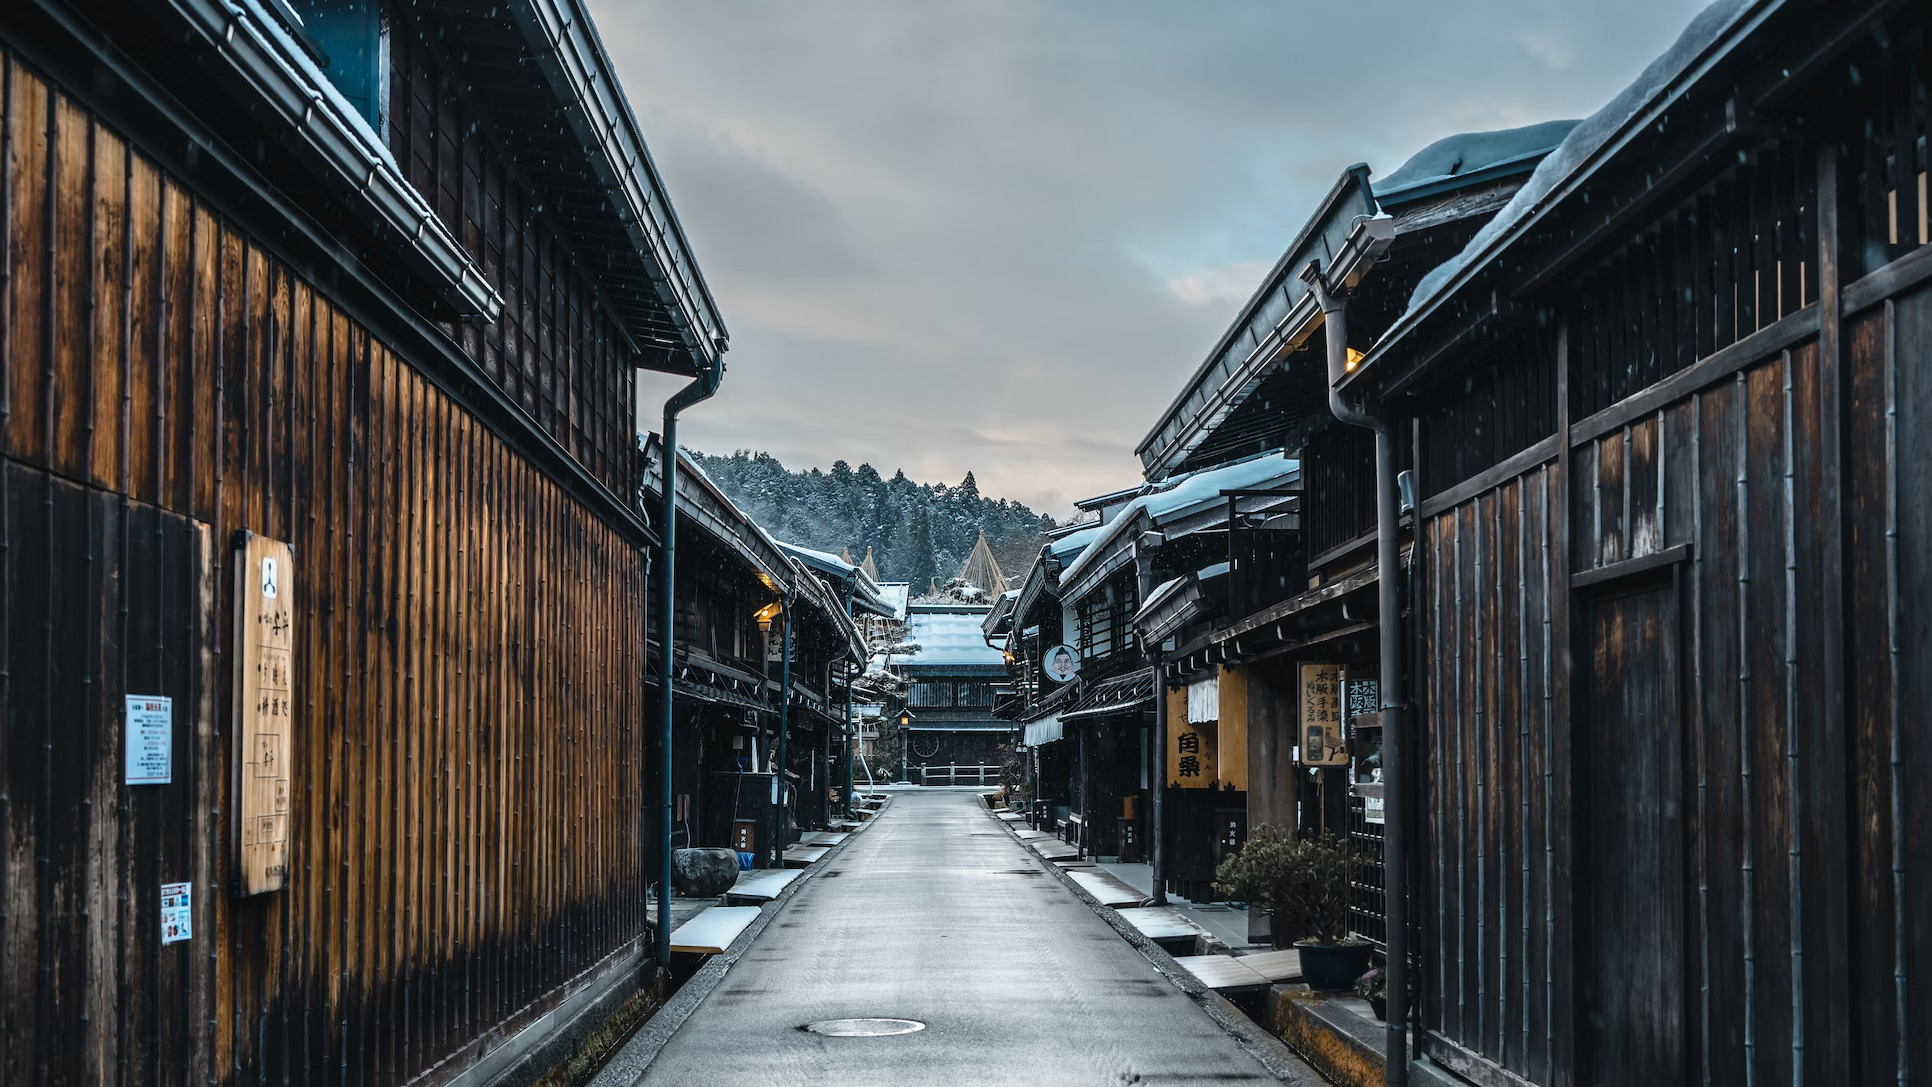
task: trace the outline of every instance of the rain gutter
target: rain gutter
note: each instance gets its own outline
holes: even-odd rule
[[[716,366],[730,338],[716,306],[691,254],[690,247],[594,24],[579,0],[525,0],[508,6],[547,81],[576,108],[564,110],[567,122],[589,153],[585,159],[607,191],[614,212],[637,251],[646,255],[645,267],[699,367]]]
[[[1375,456],[1381,713],[1386,814],[1384,845],[1386,956],[1389,983],[1385,1044],[1385,1082],[1388,1087],[1406,1087],[1408,1080],[1407,998],[1408,986],[1408,862],[1406,738],[1404,732],[1405,705],[1398,563],[1399,506],[1393,428],[1385,405],[1347,402],[1337,388],[1349,372],[1347,329],[1347,294],[1350,284],[1325,278],[1317,261],[1310,261],[1299,273],[1317,296],[1323,312],[1329,384],[1329,407],[1339,422],[1371,429],[1375,437]],[[1379,232],[1384,249],[1393,235],[1392,222],[1385,218],[1358,223],[1350,242],[1361,232],[1370,243]]]
[[[365,121],[341,99],[304,50],[270,14],[248,0],[168,0],[172,5],[253,90],[282,126],[302,141],[340,181],[361,200],[362,210],[379,226],[396,233],[416,270],[438,284],[438,291],[462,320],[493,324],[501,315],[504,303],[469,255],[420,194],[408,182]]]
[[[663,409],[662,525],[660,534],[658,603],[660,642],[659,665],[659,838],[658,923],[654,934],[657,965],[668,968],[671,960],[670,915],[672,861],[674,679],[675,675],[674,640],[678,449],[676,428],[680,411],[714,396],[723,378],[722,343],[710,366],[698,378],[667,400]]]

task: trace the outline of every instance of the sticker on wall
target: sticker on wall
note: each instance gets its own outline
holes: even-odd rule
[[[161,884],[161,918],[162,944],[168,944],[186,941],[192,939],[192,884],[187,882]]]

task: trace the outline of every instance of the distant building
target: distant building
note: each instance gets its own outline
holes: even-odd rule
[[[994,717],[995,684],[1006,680],[1005,654],[987,644],[981,626],[990,608],[981,604],[913,603],[907,616],[907,652],[891,655],[890,668],[906,680],[900,714],[889,722],[899,728],[904,740],[903,775],[911,782],[925,784],[991,784],[999,781],[1000,767],[1020,732],[1017,724]]]

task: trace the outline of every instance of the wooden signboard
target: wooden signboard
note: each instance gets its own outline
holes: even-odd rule
[[[1301,704],[1300,761],[1304,766],[1344,766],[1348,759],[1342,735],[1343,693],[1341,683],[1341,667],[1337,664],[1304,663],[1300,667],[1300,700]]]
[[[1168,740],[1166,756],[1166,773],[1168,785],[1175,788],[1214,789],[1217,784],[1217,728],[1215,722],[1188,722],[1187,717],[1187,691],[1183,688],[1168,691]]]
[[[234,637],[235,714],[233,763],[236,768],[234,802],[239,894],[251,895],[283,889],[288,874],[289,808],[294,701],[291,664],[294,581],[292,554],[288,544],[248,533],[237,548]]]

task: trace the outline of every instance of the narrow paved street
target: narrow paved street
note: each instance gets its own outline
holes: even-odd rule
[[[1131,1084],[1273,1082],[1258,1063],[986,815],[972,791],[901,792],[883,815],[805,886],[660,1053],[644,1081],[653,1084]],[[810,1022],[855,1017],[900,1017],[928,1023],[922,1032],[888,1037],[823,1037],[799,1029]]]

